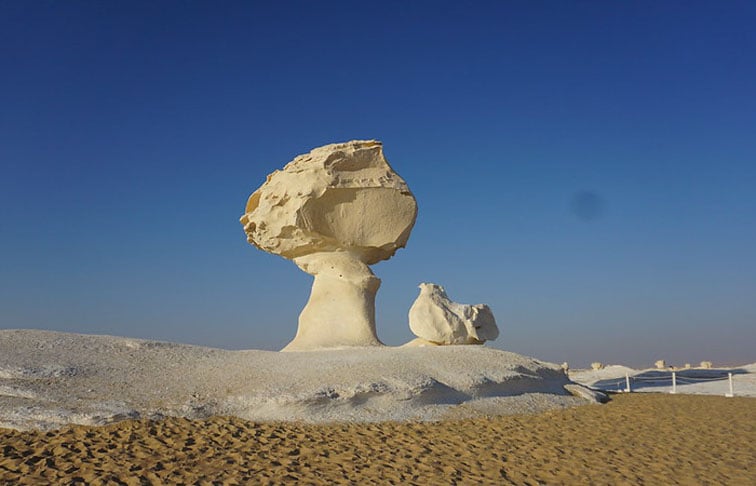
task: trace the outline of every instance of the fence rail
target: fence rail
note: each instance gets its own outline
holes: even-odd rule
[[[672,371],[667,375],[662,374],[655,376],[631,376],[626,373],[625,377],[619,379],[607,381],[601,381],[601,387],[594,384],[594,388],[598,388],[604,391],[632,392],[635,384],[653,383],[656,386],[667,386],[668,381],[671,385],[672,389],[670,393],[677,394],[677,384],[689,385],[708,382],[728,380],[729,387],[729,391],[723,395],[726,397],[733,397],[734,393],[733,376],[732,372],[728,372],[727,376],[707,377],[678,376],[678,371]]]

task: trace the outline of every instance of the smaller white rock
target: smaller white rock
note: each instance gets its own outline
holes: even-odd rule
[[[488,306],[484,304],[470,305],[456,303],[450,300],[442,286],[430,283],[419,284],[420,294],[409,310],[409,323],[411,331],[426,343],[440,345],[467,344],[481,344],[488,340],[494,340],[498,337],[499,331],[493,314]],[[419,345],[416,339],[413,345]]]
[[[595,403],[606,403],[609,401],[609,397],[601,391],[592,389],[586,386],[575,383],[564,385],[565,390],[573,395]]]

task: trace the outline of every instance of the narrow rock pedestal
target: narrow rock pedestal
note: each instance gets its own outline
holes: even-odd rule
[[[282,351],[295,351],[336,347],[382,345],[376,334],[375,315],[375,298],[381,282],[372,272],[368,266],[347,252],[321,252],[293,259],[300,269],[314,276],[314,280],[309,299],[299,317],[298,329],[295,337]]]

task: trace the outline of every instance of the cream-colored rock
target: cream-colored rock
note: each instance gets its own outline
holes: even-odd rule
[[[349,346],[382,345],[376,334],[375,321],[375,297],[381,281],[371,271],[368,266],[356,259],[346,252],[325,252],[298,257],[294,261],[302,270],[314,276],[314,280],[309,299],[299,317],[299,326],[294,340],[285,347],[283,351],[290,351]]]
[[[297,335],[284,351],[309,350],[331,347],[381,345],[375,331],[375,295],[381,283],[368,266],[393,256],[396,250],[405,246],[416,218],[417,206],[415,199],[403,179],[394,172],[383,155],[381,142],[372,140],[326,145],[296,158],[282,169],[271,173],[264,184],[249,197],[245,213],[241,218],[248,241],[258,248],[294,261],[301,269],[315,277],[309,301],[300,315]]]
[[[430,283],[419,284],[420,294],[411,307],[409,313],[409,323],[411,331],[421,339],[430,343],[447,345],[452,344],[481,344],[486,341],[497,339],[499,332],[495,319],[489,307],[483,304],[469,305],[451,302],[442,286]]]
[[[415,199],[403,179],[394,172],[383,155],[381,142],[372,140],[326,145],[299,156],[283,168],[270,174],[264,184],[248,198],[245,214],[240,218],[249,242],[262,250],[292,259],[313,253],[347,251],[364,263],[370,265],[389,258],[400,248],[405,246],[416,218],[417,206]]]
[[[663,369],[667,367],[665,360],[659,360],[655,362],[655,367],[658,369]]]
[[[599,362],[594,362],[592,363],[591,364],[591,368],[596,371],[601,370],[605,368],[605,366],[603,363]]]
[[[711,361],[701,361],[700,363],[700,367],[706,369],[710,369],[714,366],[713,365]]]

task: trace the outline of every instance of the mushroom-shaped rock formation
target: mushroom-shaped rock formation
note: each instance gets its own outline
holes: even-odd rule
[[[249,197],[245,213],[241,218],[248,241],[258,248],[294,261],[299,268],[315,277],[309,300],[300,315],[297,334],[283,351],[309,350],[332,347],[381,345],[375,331],[375,295],[381,283],[367,265],[391,258],[398,249],[405,246],[417,216],[417,203],[405,182],[389,165],[383,154],[380,141],[349,141],[323,146],[297,157],[283,168],[269,175],[265,183]]]
[[[420,294],[411,307],[409,313],[409,324],[412,331],[419,338],[412,341],[407,345],[417,346],[428,345],[481,344],[487,340],[495,340],[499,333],[493,314],[486,304],[469,305],[456,303],[450,300],[442,286],[430,283],[420,283]]]

